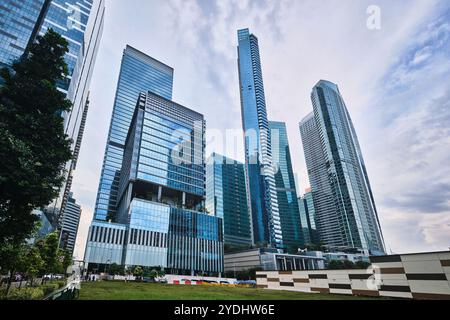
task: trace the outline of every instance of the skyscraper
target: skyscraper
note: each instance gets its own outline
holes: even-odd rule
[[[302,229],[302,233],[305,244],[319,244],[320,240],[316,224],[316,216],[311,188],[308,188],[303,196],[298,199]]]
[[[107,141],[94,214],[94,219],[104,221],[115,218],[118,199],[118,191],[120,172],[122,164],[125,142],[132,117],[134,113],[137,99],[140,93],[149,91],[157,94],[167,99],[172,99],[173,77],[173,69],[141,52],[130,46],[126,46],[123,54],[111,121]]]
[[[115,223],[93,221],[87,245],[86,260],[91,267],[113,263],[128,266],[163,267],[173,274],[194,274],[203,273],[217,274],[223,272],[223,248],[222,219],[205,213],[205,163],[204,159],[205,137],[205,123],[203,115],[153,93],[149,92],[140,94],[124,143],[124,150],[118,188],[118,198]]]
[[[0,67],[8,67],[22,56],[28,45],[34,38],[40,27],[49,4],[51,0],[23,0],[21,1],[3,1],[0,5]]]
[[[316,213],[316,222],[320,233],[320,237],[327,245],[352,247],[362,249],[373,254],[383,254],[385,250],[383,239],[377,212],[364,161],[354,127],[344,101],[340,93],[337,85],[328,81],[320,80],[313,89],[311,96],[314,112],[303,120],[300,127]]]
[[[27,50],[29,44],[35,41],[37,35],[44,35],[50,27],[68,41],[69,52],[64,57],[68,67],[68,74],[65,79],[57,83],[58,89],[66,94],[73,105],[70,111],[63,113],[64,123],[64,131],[73,142],[71,147],[74,154],[73,159],[66,164],[66,180],[60,191],[59,196],[50,207],[54,214],[65,211],[65,205],[68,199],[81,141],[87,114],[89,87],[103,29],[105,8],[105,0],[33,0],[11,1],[0,4],[0,66],[10,66],[16,60],[23,56]],[[57,223],[61,223],[63,216],[59,215]]]
[[[244,164],[216,153],[213,153],[207,162],[206,169],[206,207],[209,214],[219,217],[223,219],[223,224],[224,244],[234,247],[247,247],[252,244],[252,226],[247,201],[247,193],[245,179],[245,168]]]
[[[82,139],[84,125],[86,120],[90,83],[103,30],[105,10],[105,0],[51,0],[45,14],[39,30],[41,36],[50,28],[61,34],[69,43],[69,51],[65,56],[65,60],[68,65],[69,72],[66,78],[58,83],[59,90],[67,94],[67,98],[73,103],[71,111],[63,113],[65,132],[73,142],[71,147],[75,157],[66,165],[67,174],[65,183],[61,189],[60,194],[53,205],[65,213],[65,206],[68,200],[74,172],[80,148],[76,143]]]
[[[248,29],[238,30],[238,62],[242,121],[245,134],[245,156],[246,174],[249,196],[249,206],[252,216],[254,243],[259,244],[268,244],[274,247],[283,248],[283,240],[277,200],[277,195],[272,161],[271,146],[264,91],[258,41],[256,36],[249,33]]]
[[[286,250],[292,253],[298,252],[298,248],[304,245],[303,238],[301,232],[301,225],[297,195],[291,158],[287,133],[286,124],[282,122],[269,121],[269,126],[271,135],[272,149],[272,159],[275,170],[275,181],[280,220],[284,246]]]
[[[70,192],[68,200],[62,220],[61,227],[61,242],[60,247],[73,252],[75,245],[78,228],[81,215],[81,209],[80,205],[76,203],[76,200],[72,196]]]

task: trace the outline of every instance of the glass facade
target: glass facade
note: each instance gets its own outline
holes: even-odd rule
[[[61,229],[61,247],[72,252],[73,252],[75,245],[81,213],[81,209],[80,205],[76,203],[76,199],[72,198],[72,194],[70,194],[63,216],[62,220]]]
[[[233,247],[245,246],[247,247],[252,244],[251,218],[249,213],[247,199],[247,193],[245,179],[245,167],[242,163],[215,153],[213,153],[207,162],[206,171],[206,204],[207,212],[212,215],[223,219],[223,232],[225,245],[235,246]]]
[[[253,224],[253,235],[255,244],[268,244],[272,246],[282,248],[283,242],[277,199],[274,174],[272,164],[271,144],[267,116],[258,41],[256,36],[249,33],[248,29],[238,30],[238,61],[242,122],[245,135],[246,176],[249,193],[249,207],[251,211]]]
[[[173,77],[173,69],[162,63],[129,46],[127,46],[123,54],[113,111],[107,142],[94,215],[94,219],[106,221],[109,218],[114,218],[116,214],[118,192],[120,172],[122,164],[125,142],[131,122],[136,106],[136,102],[141,92],[151,91],[165,98],[172,99]],[[164,147],[155,145],[153,148],[163,149]]]
[[[53,202],[49,209],[55,212],[65,212],[65,206],[68,202],[73,173],[75,169],[86,117],[90,82],[103,29],[105,6],[105,0],[26,0],[22,1],[10,0],[0,3],[0,66],[8,66],[23,55],[29,42],[34,41],[36,35],[44,35],[50,27],[61,35],[69,42],[69,52],[64,56],[69,69],[69,74],[65,79],[57,83],[58,89],[66,94],[68,99],[73,103],[72,109],[62,114],[65,132],[73,142],[72,147],[74,158],[66,164],[66,180],[57,199]],[[57,220],[57,224],[62,223],[62,215]]]
[[[314,111],[313,115],[308,116],[300,125],[310,181],[313,193],[314,206],[316,211],[316,220],[322,241],[329,245],[359,248],[374,254],[381,254],[385,252],[384,243],[372,192],[368,178],[366,169],[354,127],[343,99],[336,84],[322,80],[313,89],[311,96]],[[314,140],[320,143],[314,146],[310,144]]]
[[[85,260],[91,265],[100,265],[109,263],[103,257],[108,256],[108,250],[122,250],[122,258],[116,263],[127,266],[161,267],[173,274],[199,274],[204,272],[212,274],[223,272],[223,234],[222,219],[205,214],[205,163],[204,159],[205,139],[205,123],[203,115],[173,102],[166,98],[149,91],[138,94],[130,121],[128,131],[123,140],[122,154],[116,194],[115,223],[107,223],[94,219],[87,247]],[[94,227],[98,224],[102,225],[125,226],[125,236],[114,235],[114,231],[107,229],[104,236],[92,235],[101,232]]]
[[[301,225],[298,202],[293,170],[286,127],[284,122],[269,121],[269,126],[271,134],[272,148],[272,159],[275,170],[275,181],[280,219],[283,238],[284,248],[291,253],[297,253],[299,248],[305,244],[301,233]]]
[[[300,216],[302,228],[302,233],[305,244],[319,244],[320,240],[316,224],[316,214],[314,206],[312,193],[310,189],[308,189],[304,196],[299,198],[298,200],[300,212]]]
[[[7,67],[22,56],[31,38],[36,25],[39,19],[41,12],[44,8],[44,4],[47,0],[25,0],[19,1],[7,0],[0,3],[0,67]]]

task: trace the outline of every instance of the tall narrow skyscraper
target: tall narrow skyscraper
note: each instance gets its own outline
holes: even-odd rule
[[[291,253],[296,253],[300,247],[304,245],[303,238],[301,232],[301,223],[300,219],[298,201],[293,171],[286,126],[284,122],[269,121],[269,125],[271,134],[272,148],[272,159],[275,170],[275,181],[277,193],[277,198],[284,246],[287,251]]]
[[[108,136],[94,215],[95,219],[104,221],[115,218],[118,201],[118,191],[120,172],[122,164],[125,142],[132,117],[134,113],[137,99],[140,93],[149,91],[157,94],[167,99],[172,99],[173,79],[173,69],[141,52],[130,46],[127,46],[123,54],[119,77]]]
[[[268,122],[261,65],[259,51],[258,38],[254,35],[249,33],[248,29],[238,30],[238,60],[242,122],[245,135],[245,154],[246,176],[249,194],[249,205],[252,215],[254,243],[263,245],[267,244],[279,248],[283,248],[283,240],[280,220],[272,159],[270,135]]]
[[[244,164],[216,153],[213,153],[207,162],[206,169],[206,207],[209,214],[219,217],[223,219],[224,243],[232,247],[249,247],[252,243],[252,228],[247,201],[247,194],[245,178],[245,168]]]
[[[314,113],[303,120],[300,125],[307,166],[313,193],[313,197],[320,237],[327,245],[360,248],[371,254],[381,254],[385,253],[385,248],[377,212],[365,165],[352,121],[337,85],[328,81],[320,80],[313,89],[311,96]]]

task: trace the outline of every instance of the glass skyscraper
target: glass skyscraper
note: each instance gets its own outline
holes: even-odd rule
[[[125,146],[125,142],[135,109],[137,99],[140,93],[149,91],[157,94],[167,99],[172,99],[173,79],[173,69],[141,52],[130,46],[126,46],[123,54],[111,121],[107,141],[94,215],[95,220],[105,221],[115,218],[118,201],[118,191],[120,174]]]
[[[169,270],[173,274],[194,274],[204,273],[216,274],[223,272],[223,246],[222,219],[205,213],[205,123],[203,115],[151,92],[140,93],[124,143],[124,149],[118,187],[118,200],[115,223],[94,221],[91,228],[86,251],[86,261],[93,267],[113,263],[128,266],[161,267]]]
[[[86,122],[90,81],[92,76],[103,30],[105,10],[105,0],[51,0],[45,13],[39,32],[42,36],[50,28],[61,34],[69,43],[69,52],[64,57],[69,69],[68,77],[58,83],[59,90],[67,94],[67,98],[73,103],[72,110],[63,113],[65,132],[73,142],[72,147],[75,156],[66,166],[67,173],[65,185],[61,189],[59,198],[55,201],[54,206],[60,208],[60,212],[65,212],[65,206],[68,200],[80,146],[76,143],[82,139],[84,123]]]
[[[319,244],[320,240],[316,224],[316,216],[311,188],[309,188],[303,196],[298,199],[302,229],[302,234],[304,241],[305,245],[312,244]]]
[[[364,161],[354,127],[344,101],[340,93],[337,85],[328,81],[320,80],[313,89],[311,96],[314,112],[306,117],[300,124],[300,128],[316,214],[316,222],[320,235],[320,239],[328,245],[358,248],[372,254],[383,254],[385,250],[384,243],[377,212]]]
[[[245,156],[246,174],[249,196],[249,206],[252,216],[254,244],[267,245],[283,249],[283,240],[277,198],[274,174],[272,164],[271,143],[267,116],[258,40],[256,36],[249,33],[248,29],[238,30],[238,62],[240,89],[241,109],[243,127],[245,134]]]
[[[305,244],[301,233],[301,225],[296,187],[295,184],[286,126],[284,122],[269,121],[269,125],[272,145],[272,159],[275,170],[275,183],[276,187],[278,204],[284,248],[291,253],[297,253],[299,248]]]
[[[65,56],[69,71],[65,79],[57,83],[58,89],[66,94],[73,105],[71,110],[62,114],[65,132],[73,142],[72,149],[75,157],[66,164],[66,181],[60,191],[59,196],[50,207],[54,214],[65,211],[65,206],[68,200],[77,159],[79,153],[84,124],[86,120],[90,80],[92,75],[103,29],[105,8],[105,0],[25,0],[21,1],[10,0],[0,3],[0,66],[11,66],[12,62],[20,58],[26,52],[28,45],[34,41],[37,35],[44,35],[50,27],[68,41],[69,51]],[[61,215],[58,220],[61,222]]]
[[[216,153],[213,153],[207,162],[206,169],[206,207],[209,214],[219,217],[223,219],[223,224],[224,244],[233,247],[249,247],[252,243],[252,230],[251,219],[248,208],[247,200],[247,194],[245,178],[245,168],[244,164]]]
[[[45,13],[45,8],[49,5],[49,0],[23,0],[21,1],[2,1],[0,4],[0,67],[8,67],[22,56],[26,49],[29,43],[33,38],[39,27],[37,25],[42,19],[41,15]]]

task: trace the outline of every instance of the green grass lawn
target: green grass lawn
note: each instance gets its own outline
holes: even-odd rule
[[[221,286],[203,286],[175,285],[148,283],[142,283],[115,281],[101,281],[97,282],[82,282],[79,299],[82,300],[337,300],[380,299],[378,298],[347,296],[343,295],[304,293],[263,289],[241,288]]]

